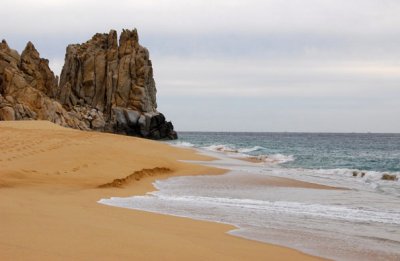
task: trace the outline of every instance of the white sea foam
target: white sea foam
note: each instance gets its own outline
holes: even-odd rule
[[[168,143],[174,146],[181,147],[191,147],[189,148],[195,147],[195,145],[189,142],[181,141],[176,141],[172,143]]]
[[[237,149],[233,146],[228,144],[216,144],[214,145],[213,145],[202,147],[203,149],[216,152],[231,153],[239,153],[239,149]]]
[[[203,149],[216,152],[233,153],[240,153],[245,154],[262,150],[265,150],[266,148],[260,146],[246,147],[241,147],[237,148],[237,147],[231,144],[213,144],[213,145],[201,147]]]
[[[268,163],[275,163],[280,164],[292,161],[296,160],[295,159],[293,155],[274,154],[273,154],[271,155],[261,155],[264,156],[264,161]]]
[[[267,170],[267,172],[275,176],[281,177],[298,179],[304,181],[318,183],[331,186],[343,187],[353,189],[373,191],[398,197],[400,197],[400,180],[383,180],[382,176],[388,172],[369,171],[365,171],[354,169],[313,169],[291,168],[276,168]],[[400,178],[400,172],[389,173]]]
[[[241,153],[247,153],[263,150],[267,149],[261,146],[253,146],[255,147],[245,148],[241,148],[237,150]]]
[[[212,145],[200,148],[207,151],[223,153],[235,157],[245,157],[243,158],[249,157],[256,158],[262,162],[270,164],[280,164],[296,160],[293,155],[273,154],[250,155],[249,153],[266,150],[266,148],[259,146],[239,148],[229,144],[218,144],[216,145]]]
[[[375,222],[387,224],[395,224],[400,225],[400,211],[385,212],[381,210],[366,209],[360,208],[351,208],[343,206],[326,205],[318,204],[308,204],[296,202],[282,201],[269,201],[249,199],[191,196],[175,196],[165,195],[162,193],[157,192],[150,195],[128,198],[114,198],[101,200],[100,203],[129,208],[130,204],[135,207],[139,206],[131,203],[136,201],[147,200],[160,200],[166,202],[166,205],[174,205],[177,203],[189,206],[206,207],[222,207],[252,211],[256,211],[260,217],[264,214],[279,214],[300,216],[304,218],[312,217],[345,220],[343,221],[364,222],[368,223]]]

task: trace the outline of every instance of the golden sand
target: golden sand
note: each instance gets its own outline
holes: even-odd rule
[[[63,128],[47,122],[39,121],[0,122],[0,260],[316,260],[316,258],[291,249],[238,238],[224,233],[234,228],[232,226],[106,206],[96,203],[99,199],[115,196],[120,197],[141,194],[154,189],[151,184],[155,179],[181,175],[222,174],[223,170],[181,162],[176,160],[212,160],[191,150],[174,148],[163,143],[136,138],[103,133],[87,132]],[[296,185],[291,180],[289,186]]]

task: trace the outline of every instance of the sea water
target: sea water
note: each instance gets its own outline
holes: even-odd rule
[[[228,233],[250,239],[291,247],[307,253],[338,260],[400,260],[400,180],[383,180],[382,175],[387,174],[400,178],[400,134],[327,134],[305,133],[180,133],[180,139],[170,143],[175,146],[192,147],[219,160],[200,163],[206,165],[225,168],[230,170],[227,174],[215,176],[209,175],[170,178],[153,183],[158,190],[143,196],[103,199],[98,202],[103,204],[235,225],[238,228]],[[272,186],[271,180],[277,178],[287,178],[336,187],[341,189],[321,189],[296,187]],[[247,157],[257,157],[261,162],[253,163],[240,160]]]

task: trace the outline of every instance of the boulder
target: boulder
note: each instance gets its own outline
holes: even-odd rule
[[[8,121],[11,120],[15,120],[15,112],[13,108],[11,107],[4,107],[0,109],[0,120]]]
[[[396,175],[392,174],[384,173],[381,178],[383,180],[393,181],[397,181],[398,179]]]
[[[103,118],[98,115],[97,114],[91,122],[91,128],[95,130],[102,130],[105,126],[106,123],[105,122]]]
[[[136,126],[138,125],[138,121],[141,115],[140,114],[138,111],[130,110],[129,109],[125,109],[124,112],[125,117],[127,122],[129,126]]]

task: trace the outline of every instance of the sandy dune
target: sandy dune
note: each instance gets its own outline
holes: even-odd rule
[[[128,196],[153,190],[151,182],[158,178],[180,175],[221,174],[223,170],[176,161],[177,159],[204,160],[210,159],[189,150],[174,148],[162,143],[130,137],[66,129],[47,122],[30,121],[26,122],[0,122],[0,260],[310,260],[315,258],[287,248],[250,241],[225,234],[231,226],[110,207],[96,203],[101,198],[116,196]]]

